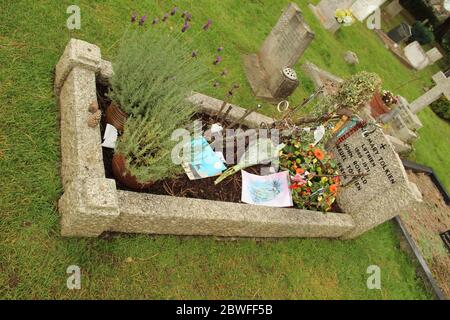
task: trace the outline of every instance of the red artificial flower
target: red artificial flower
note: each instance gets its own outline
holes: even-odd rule
[[[315,149],[314,150],[314,155],[317,159],[321,161],[323,160],[325,156],[322,150],[321,150],[317,148]]]

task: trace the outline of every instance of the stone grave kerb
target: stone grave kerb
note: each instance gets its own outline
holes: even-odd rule
[[[92,129],[88,124],[88,120],[91,114],[89,110],[92,105],[97,106],[96,77],[100,78],[110,76],[112,69],[111,64],[101,59],[100,49],[95,45],[76,39],[71,39],[66,48],[56,67],[54,90],[60,106],[61,136],[61,173],[64,192],[58,203],[59,210],[62,215],[62,227],[61,232],[63,236],[98,236],[103,232],[108,230],[119,215],[119,211],[116,186],[114,180],[105,178],[100,132],[97,127]]]

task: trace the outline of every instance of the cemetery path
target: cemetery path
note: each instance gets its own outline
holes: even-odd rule
[[[413,209],[409,210],[400,216],[408,232],[416,243],[435,278],[445,295],[450,299],[450,255],[444,245],[442,240],[439,235],[444,232],[450,229],[450,207],[445,202],[441,194],[427,174],[419,173],[414,173],[409,171],[408,176],[409,180],[417,185],[423,196],[424,202],[418,205]]]

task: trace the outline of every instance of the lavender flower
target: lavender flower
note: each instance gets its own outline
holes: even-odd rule
[[[214,62],[213,63],[214,65],[218,65],[222,60],[222,57],[221,56],[217,56]]]
[[[171,16],[175,15],[178,9],[176,6],[175,6],[170,13],[170,15],[173,15]]]
[[[198,56],[198,52],[197,51],[193,51],[191,56],[194,58],[196,58]]]
[[[164,22],[168,19],[169,15],[167,12],[166,15],[165,13],[162,19],[163,23]]]
[[[143,15],[145,16],[142,16],[139,22],[139,26],[143,26],[145,22],[147,19],[147,15]]]
[[[212,24],[212,20],[210,19],[208,19],[207,23],[203,26],[203,30],[207,31],[211,26]]]
[[[157,17],[155,17],[152,22],[153,25],[157,24],[158,22],[159,21]]]
[[[190,27],[190,26],[187,20],[186,20],[183,26],[181,31],[184,32]]]
[[[131,23],[132,23],[136,22],[137,18],[137,13],[133,13],[131,17]]]
[[[192,16],[188,11],[184,11],[181,16],[183,19],[184,17],[186,21],[191,21]]]

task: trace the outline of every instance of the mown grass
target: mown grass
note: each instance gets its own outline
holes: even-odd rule
[[[111,57],[133,10],[159,16],[173,6],[164,1],[144,2],[111,0],[97,1],[22,1],[1,2],[0,13],[0,177],[0,298],[65,298],[69,299],[86,298],[185,298],[366,299],[422,299],[431,298],[417,278],[414,265],[399,248],[399,243],[394,224],[387,223],[354,240],[348,241],[308,239],[218,241],[212,238],[132,235],[123,235],[106,239],[64,239],[60,237],[59,214],[55,205],[62,192],[59,174],[59,149],[58,108],[52,90],[52,71],[70,37],[76,37],[99,45],[105,58]],[[247,107],[255,104],[243,72],[241,55],[256,51],[288,1],[232,1],[185,0],[176,2],[180,8],[190,10],[196,20],[203,22],[208,18],[214,19],[214,26],[207,39],[199,40],[199,50],[213,54],[217,46],[225,46],[224,61],[220,68],[228,68],[230,76],[221,80],[222,85],[217,89],[211,88],[208,93],[221,98],[230,84],[236,81],[242,85],[234,102]],[[359,70],[376,71],[384,78],[386,88],[395,89],[413,77],[421,76],[425,78],[397,90],[410,99],[419,95],[421,86],[435,70],[431,69],[416,73],[406,69],[380,45],[377,38],[361,24],[343,29],[334,36],[323,31],[302,1],[297,1],[304,10],[305,18],[316,33],[316,38],[303,57],[343,77]],[[443,125],[436,134],[435,118],[427,110],[421,115],[425,125],[418,146],[418,160],[429,161],[427,147],[432,144],[440,158],[433,158],[438,166],[448,167],[448,150],[442,149],[442,140],[428,140],[427,136],[448,134],[449,128]],[[77,3],[82,9],[82,30],[70,32],[66,28],[66,7]],[[82,269],[82,290],[70,292],[66,287],[66,268],[74,263]],[[368,290],[366,286],[368,265],[377,265],[381,267],[382,290]],[[298,103],[313,90],[312,85],[298,70],[303,83],[290,102]],[[347,50],[353,50],[359,55],[360,65],[351,68],[343,62],[342,55]],[[275,114],[273,106],[264,104],[264,113]]]

